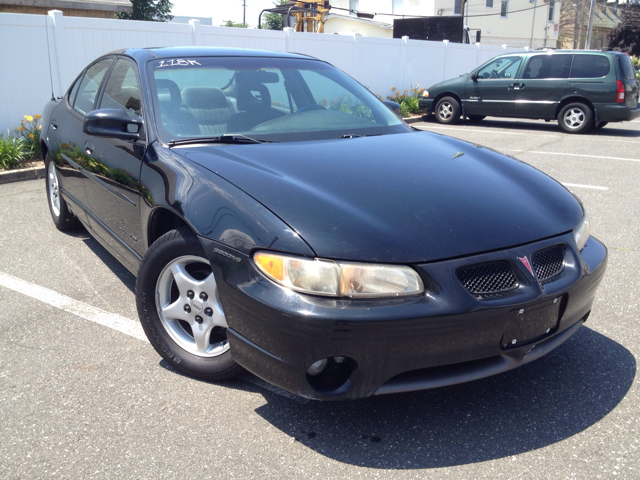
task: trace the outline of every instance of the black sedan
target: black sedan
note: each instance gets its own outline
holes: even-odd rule
[[[327,63],[303,55],[213,48],[155,48],[121,50],[101,57],[81,72],[64,97],[45,106],[42,136],[47,168],[47,194],[53,221],[61,231],[82,225],[136,276],[137,307],[144,330],[158,353],[183,373],[205,380],[223,380],[245,369],[289,391],[312,399],[341,399],[438,387],[494,375],[537,359],[567,340],[586,320],[606,267],[606,247],[589,235],[589,222],[580,201],[562,185],[530,166],[480,146],[410,128],[362,85]]]

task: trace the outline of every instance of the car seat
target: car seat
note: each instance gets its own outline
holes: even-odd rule
[[[224,94],[221,89],[214,87],[205,87],[193,86],[182,89],[182,101],[186,111],[194,117],[201,135],[219,136],[227,132],[227,125],[230,116],[233,112],[233,107]]]

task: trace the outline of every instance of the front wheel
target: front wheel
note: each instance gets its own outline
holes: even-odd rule
[[[451,124],[457,122],[460,117],[460,104],[454,97],[444,97],[437,102],[435,110],[435,117],[438,122],[444,124]]]
[[[567,133],[573,133],[577,134],[584,133],[590,130],[593,124],[593,113],[590,107],[582,103],[577,102],[568,104],[561,109],[557,118],[560,128]]]
[[[190,376],[208,381],[222,380],[235,376],[243,370],[231,357],[230,347],[226,336],[227,322],[220,300],[216,281],[211,267],[197,238],[188,227],[181,227],[164,234],[149,248],[140,265],[136,283],[136,300],[138,312],[144,331],[157,352],[175,368]]]

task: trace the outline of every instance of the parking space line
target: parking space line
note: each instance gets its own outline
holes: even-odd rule
[[[524,153],[540,154],[549,155],[572,156],[577,157],[598,159],[611,160],[616,160],[636,162],[640,162],[640,159],[633,159],[631,158],[617,157],[599,156],[582,154],[568,153],[553,152],[532,150],[504,149],[500,150],[506,151]]]
[[[144,341],[148,341],[146,336],[139,322],[111,313],[77,300],[71,298],[46,288],[18,278],[0,271],[0,286],[4,287],[23,294],[85,319],[113,329],[130,336]]]
[[[577,184],[561,182],[563,186],[577,188],[582,188],[600,190],[606,191],[610,189],[608,187],[598,186],[589,185]]]

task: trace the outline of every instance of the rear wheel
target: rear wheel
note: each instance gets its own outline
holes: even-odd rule
[[[47,154],[45,160],[47,176],[46,181],[46,190],[49,208],[52,219],[57,229],[61,231],[73,230],[80,226],[80,222],[69,210],[66,202],[61,195],[61,191],[57,169],[53,160],[49,154]]]
[[[557,118],[560,128],[567,133],[574,133],[578,134],[587,132],[593,125],[593,113],[590,107],[582,103],[577,102],[568,104],[561,109]]]
[[[147,251],[140,266],[136,283],[136,299],[138,312],[144,331],[157,352],[175,368],[193,377],[209,381],[222,380],[235,376],[243,370],[231,357],[230,347],[226,336],[227,324],[225,315],[220,302],[219,293],[212,269],[197,238],[188,227],[182,227],[162,235]]]
[[[435,110],[435,117],[438,122],[444,124],[451,124],[457,122],[460,117],[460,104],[454,97],[444,97],[437,102]]]

